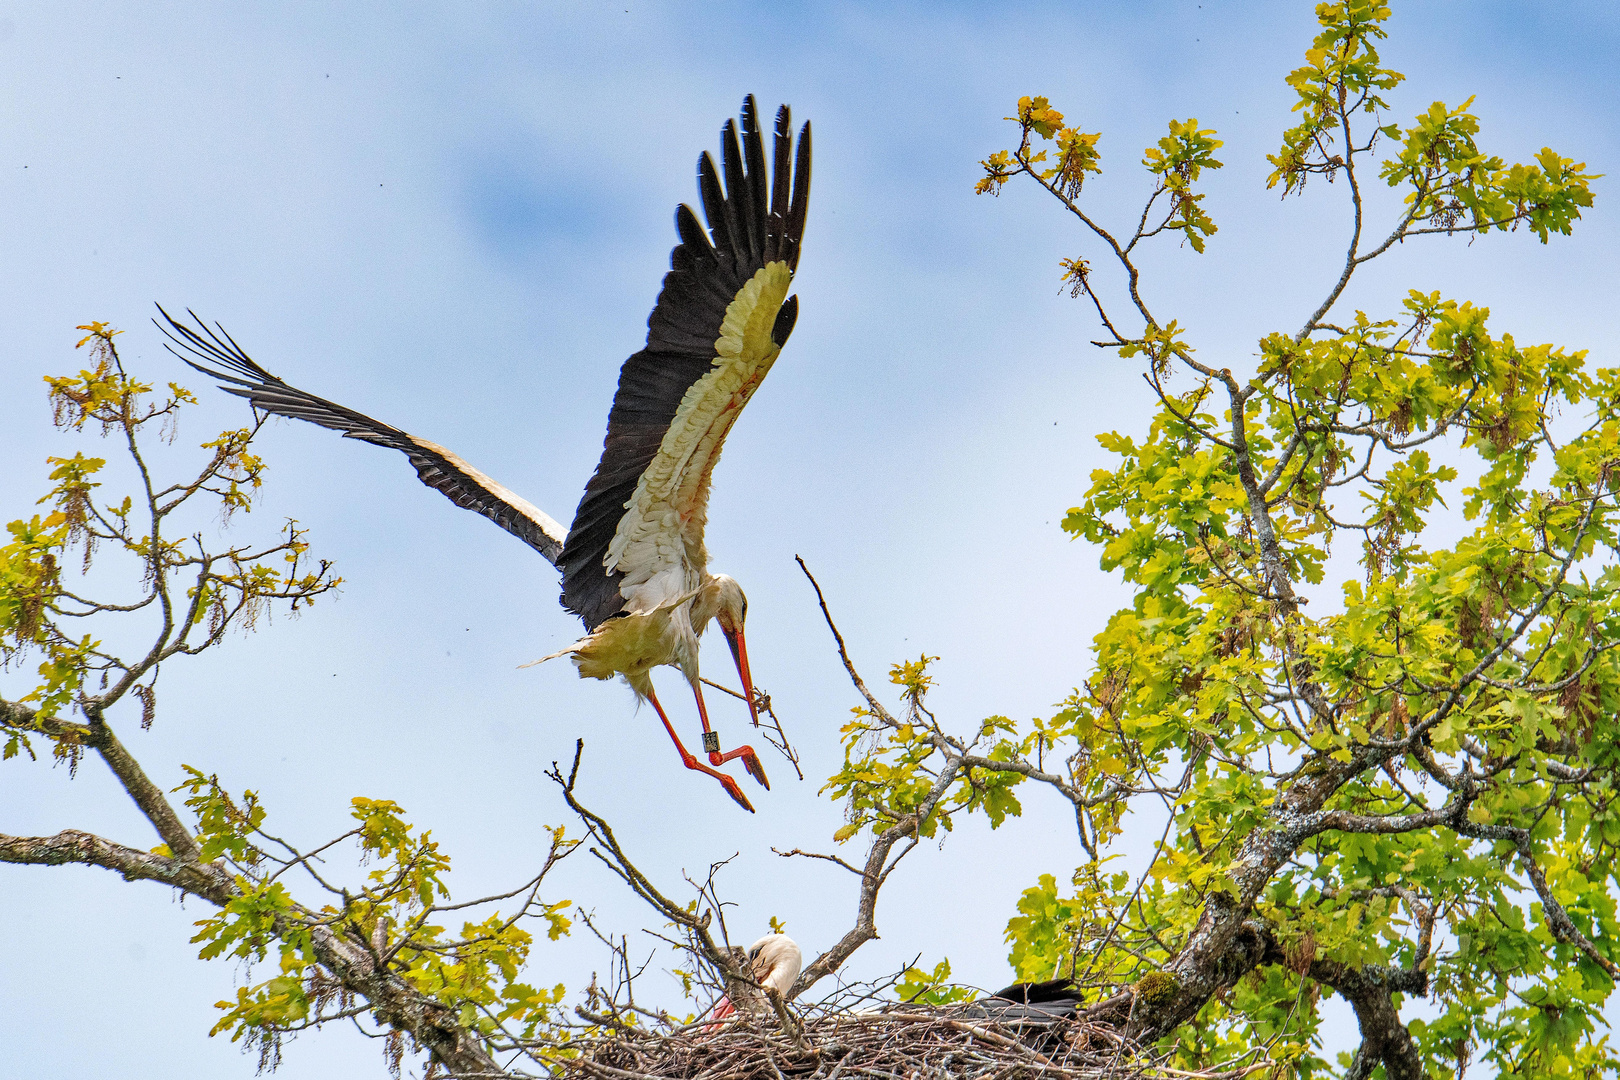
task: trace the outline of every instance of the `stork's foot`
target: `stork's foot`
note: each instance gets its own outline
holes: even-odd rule
[[[734,778],[707,765],[694,756],[685,751],[677,738],[676,745],[681,751],[682,760],[686,768],[704,773],[718,780],[727,793],[744,809],[753,814],[755,810]],[[712,758],[720,755],[711,755]]]
[[[743,757],[745,768],[765,789],[770,790],[770,784],[757,755],[751,752]]]
[[[685,748],[662,707],[649,687],[647,691],[647,697],[657,712],[667,732],[670,736],[686,769],[702,772],[717,779],[732,798],[744,809],[751,813],[756,812],[734,779],[730,776],[704,764],[689,752]],[[711,759],[720,755],[710,755]]]
[[[756,812],[734,778],[704,764],[694,756],[683,752],[682,758],[686,768],[704,773],[717,779],[729,795],[744,809],[751,813]]]
[[[737,783],[733,778],[726,774],[716,773],[728,794],[744,809],[750,813],[755,813],[754,809]]]
[[[725,753],[714,752],[709,754],[710,765],[718,766],[736,758],[741,758],[745,768],[761,786],[769,790],[770,784],[757,754],[751,746],[745,745]]]

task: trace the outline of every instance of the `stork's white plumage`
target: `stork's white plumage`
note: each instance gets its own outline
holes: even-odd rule
[[[798,977],[802,967],[802,952],[795,942],[785,934],[773,933],[758,940],[748,949],[753,977],[761,986],[771,988],[785,995]]]
[[[748,947],[749,975],[761,988],[773,990],[779,995],[787,995],[801,971],[803,959],[799,946],[786,934],[772,933],[761,938]],[[713,1009],[711,1022],[705,1030],[715,1030],[721,1021],[733,1014],[737,1008],[730,996],[722,996]],[[757,998],[759,992],[750,990],[750,994]]]
[[[710,477],[732,425],[778,356],[797,319],[797,297],[788,294],[798,259],[807,209],[810,171],[810,124],[800,130],[796,152],[788,108],[778,110],[770,172],[753,96],[742,106],[741,133],[729,119],[722,130],[722,167],[705,152],[698,161],[698,180],[707,233],[690,207],[678,207],[675,222],[680,239],[648,325],[647,346],[623,363],[601,458],[566,536],[556,521],[444,448],[288,385],[258,366],[222,329],[183,325],[163,313],[173,352],[261,410],[309,421],[406,454],[422,480],[464,508],[475,510],[527,542],[563,572],[562,605],[584,619],[587,635],[556,655],[571,655],[582,677],[623,679],[656,709],[687,767],[714,776],[742,807],[753,809],[734,779],[714,768],[738,756],[761,785],[770,787],[755,750],[745,745],[723,754],[709,721],[699,682],[698,638],[713,619],[727,637],[755,726],[759,725],[743,630],[747,601],[734,579],[709,573],[704,536]],[[688,753],[653,691],[650,671],[663,664],[678,667],[692,687],[703,726],[708,765]]]

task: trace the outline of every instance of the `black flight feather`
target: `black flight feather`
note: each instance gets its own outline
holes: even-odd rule
[[[1051,1002],[1065,1002],[1072,1003],[1080,1000],[1080,992],[1076,989],[1072,978],[1064,977],[1040,982],[1011,984],[989,996],[995,998],[1027,1005]]]
[[[811,174],[811,125],[807,120],[800,132],[794,176],[793,196],[784,231],[784,252],[782,257],[792,269],[796,270],[807,212]]]
[[[720,183],[717,169],[711,155],[706,151],[699,157],[698,166],[699,193],[705,219],[712,235],[714,249],[718,255],[731,255],[734,249],[731,224],[725,210],[725,196]]]
[[[262,412],[308,421],[341,432],[344,436],[404,452],[424,484],[440,492],[459,507],[476,511],[536,549],[549,561],[556,563],[562,551],[561,541],[521,509],[484,486],[466,467],[451,460],[442,451],[404,432],[355,411],[295,388],[263,369],[217,323],[213,331],[191,311],[196,328],[177,321],[159,306],[165,323],[153,322],[170,340],[165,347],[193,368],[226,384],[220,388],[245,399]]]
[[[739,259],[751,261],[759,256],[753,241],[754,214],[748,185],[744,177],[744,169],[735,123],[728,119],[722,130],[722,167],[726,193],[727,220],[734,237],[734,253]]]
[[[792,166],[792,152],[791,112],[784,104],[777,113],[774,136],[774,164],[772,178],[773,186],[770,205],[769,244],[767,259],[783,259],[784,234],[788,209]]]
[[[963,1016],[984,1017],[1013,1028],[1023,1042],[1042,1053],[1062,1044],[1061,1026],[1067,1021],[1075,1017],[1082,1003],[1080,992],[1074,988],[1072,979],[1062,978],[1035,983],[1016,983],[960,1008]]]
[[[768,241],[770,230],[766,163],[758,120],[752,96],[745,101],[742,113],[743,143],[747,173],[746,180],[753,226],[752,233],[753,252],[764,261],[769,260]]]

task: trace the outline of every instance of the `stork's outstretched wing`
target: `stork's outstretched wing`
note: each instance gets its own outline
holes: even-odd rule
[[[625,361],[610,415],[602,458],[583,496],[558,563],[564,574],[563,604],[592,628],[623,610],[644,586],[651,592],[642,599],[655,604],[660,579],[681,568],[701,570],[706,562],[703,540],[709,479],[727,432],[793,330],[798,298],[786,296],[798,259],[809,195],[811,137],[808,123],[801,129],[795,161],[790,112],[784,105],[777,115],[770,177],[753,96],[743,103],[741,134],[729,119],[722,131],[722,170],[706,152],[698,161],[698,179],[708,236],[687,205],[676,210],[679,241],[650,319],[646,347]]]
[[[439,491],[458,506],[478,512],[535,548],[550,562],[558,564],[565,533],[560,523],[441,446],[411,435],[352,410],[294,388],[256,364],[221,327],[211,330],[193,313],[196,329],[177,321],[159,306],[166,325],[153,321],[171,339],[168,348],[193,368],[227,384],[220,388],[248,400],[257,410],[304,420],[338,431],[344,436],[403,451],[425,484]]]

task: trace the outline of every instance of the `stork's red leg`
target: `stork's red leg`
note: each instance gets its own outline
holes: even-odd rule
[[[729,795],[746,810],[753,814],[753,808],[733,778],[704,764],[686,750],[669,719],[649,686],[647,692],[648,699],[655,709],[678,751],[686,768],[705,773],[719,780]],[[707,731],[707,721],[705,717],[705,728]]]
[[[757,754],[751,746],[743,745],[729,752],[721,753],[718,749],[718,738],[713,736],[700,684],[694,684],[693,689],[704,731],[706,747],[711,747],[708,756],[711,765],[718,766],[736,758],[741,757],[748,772],[764,787],[769,791],[770,785]]]

